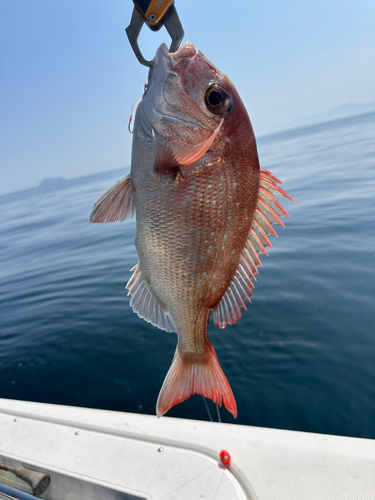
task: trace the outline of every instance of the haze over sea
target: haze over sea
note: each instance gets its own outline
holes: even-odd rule
[[[359,116],[264,137],[258,140],[261,167],[269,170],[283,181],[283,187],[298,203],[283,202],[291,219],[283,219],[286,228],[276,227],[279,238],[270,237],[274,247],[265,258],[255,285],[253,301],[236,325],[220,331],[210,322],[209,335],[237,400],[238,416],[237,421],[225,410],[220,411],[224,422],[375,438],[375,112]],[[97,197],[129,169],[123,169],[103,174],[41,185],[37,188],[0,197],[0,397],[153,414],[158,393],[173,356],[177,335],[159,330],[137,317],[131,310],[125,287],[137,258],[134,244],[135,222],[88,225],[88,218]],[[208,420],[201,395],[193,398],[173,408],[167,415]]]

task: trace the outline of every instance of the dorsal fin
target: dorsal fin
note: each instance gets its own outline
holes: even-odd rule
[[[213,317],[215,325],[221,328],[226,328],[227,324],[231,325],[241,318],[241,306],[247,310],[245,302],[246,298],[251,302],[253,285],[252,280],[255,280],[255,274],[259,273],[256,268],[262,265],[259,258],[259,253],[262,252],[267,255],[266,247],[272,247],[267,235],[277,235],[272,226],[275,223],[283,225],[279,217],[284,216],[289,217],[287,213],[274,196],[274,194],[281,195],[294,202],[295,201],[277,185],[282,183],[267,170],[260,170],[260,185],[257,208],[255,212],[251,229],[245,246],[242,253],[239,266],[227,290],[220,301],[213,310]]]
[[[132,194],[131,175],[129,174],[118,181],[101,195],[94,204],[94,208],[90,216],[89,221],[91,223],[103,223],[121,221],[134,217],[135,213],[134,201]]]
[[[134,272],[127,284],[125,288],[129,290],[128,295],[131,295],[130,305],[135,313],[141,318],[155,326],[168,332],[171,332],[175,330],[171,317],[164,311],[162,309],[151,294],[148,288],[147,284],[142,275],[139,265],[137,264],[130,270]]]

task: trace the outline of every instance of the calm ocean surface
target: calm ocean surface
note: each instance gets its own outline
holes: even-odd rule
[[[284,182],[284,188],[298,203],[282,202],[290,215],[285,228],[276,225],[279,238],[270,237],[273,247],[263,261],[254,291],[253,303],[236,325],[220,331],[210,322],[209,335],[237,400],[238,416],[236,422],[226,410],[221,411],[222,421],[261,426],[375,438],[375,113],[260,138],[259,151],[262,167],[270,170]],[[0,197],[0,397],[153,414],[158,393],[174,353],[177,336],[157,329],[137,317],[130,308],[125,285],[137,260],[134,244],[135,221],[89,226],[87,221],[95,199],[111,184],[126,173],[126,169],[48,185]],[[171,410],[168,415],[208,420],[202,396],[195,396]]]

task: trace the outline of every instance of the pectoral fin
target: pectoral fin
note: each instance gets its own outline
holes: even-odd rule
[[[94,208],[90,216],[89,221],[91,223],[103,223],[119,221],[123,221],[129,218],[133,218],[135,214],[135,210],[131,180],[131,175],[129,174],[118,181],[99,197],[94,204]]]
[[[167,141],[158,134],[154,134],[155,166],[155,171],[164,175],[173,173],[177,167],[191,165],[200,159],[208,151],[221,128],[224,120],[222,119],[212,135],[206,140],[200,143],[194,145],[186,143],[180,140]]]

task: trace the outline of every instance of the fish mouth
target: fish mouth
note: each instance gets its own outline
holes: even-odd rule
[[[184,124],[193,126],[197,128],[206,128],[198,121],[188,114],[181,116],[181,109],[178,116],[174,115],[175,111],[165,107],[164,103],[168,102],[168,98],[164,93],[163,83],[166,79],[168,74],[173,74],[177,75],[178,70],[176,67],[182,60],[186,60],[186,65],[189,65],[191,60],[194,58],[198,51],[190,41],[183,45],[174,53],[170,53],[166,44],[162,43],[158,48],[154,58],[154,63],[149,74],[149,91],[154,87],[161,89],[163,96],[160,103],[158,102],[153,104],[154,111],[158,119],[163,118],[170,120],[176,123]]]
[[[198,51],[191,42],[188,42],[183,45],[174,53],[170,53],[166,44],[162,43],[158,48],[153,61],[153,65],[149,72],[149,81],[154,80],[162,81],[165,80],[167,73],[171,71],[174,72],[178,71],[177,66],[182,60],[186,60],[186,66],[190,64],[190,61],[194,58]]]
[[[170,53],[166,44],[161,44],[158,48],[155,55],[153,65],[149,72],[148,83],[147,89],[143,99],[143,126],[148,136],[152,137],[152,132],[155,127],[157,122],[163,121],[171,126],[190,126],[197,129],[206,128],[201,122],[172,100],[165,87],[165,83],[168,79],[174,81],[174,88],[181,92],[185,92],[181,86],[180,79],[182,74],[194,59],[198,51],[191,42],[187,42],[174,53]]]
[[[176,58],[193,58],[197,52],[197,50],[194,46],[192,42],[187,42],[179,48],[175,53],[171,54],[170,53],[171,57]]]
[[[154,58],[154,66],[160,65],[162,60],[165,64],[168,60],[169,66],[172,67],[183,58],[187,58],[192,59],[196,55],[197,51],[192,42],[187,42],[179,48],[175,53],[170,53],[166,44],[162,43],[157,50],[156,54]]]

